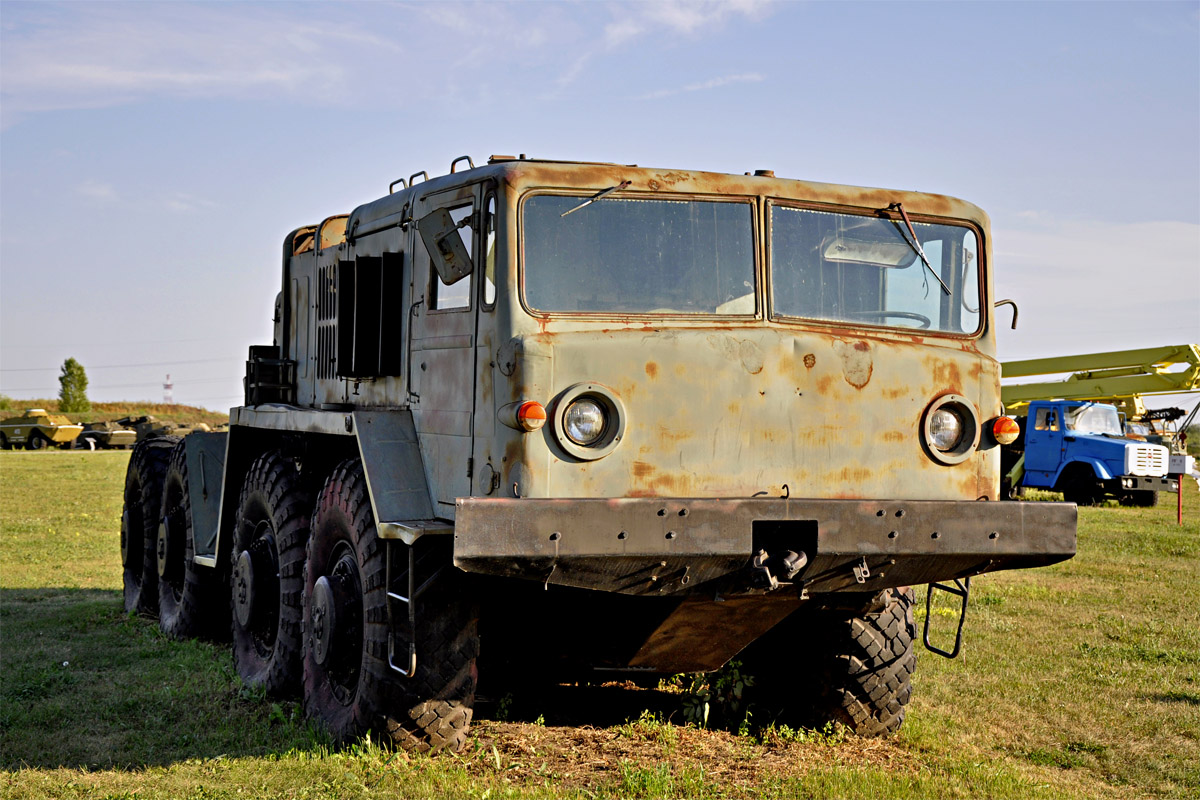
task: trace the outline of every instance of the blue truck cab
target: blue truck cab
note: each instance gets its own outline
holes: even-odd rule
[[[1169,453],[1166,447],[1126,437],[1122,419],[1115,407],[1109,404],[1079,401],[1033,401],[1029,406],[1027,419],[1019,420],[1023,434],[1013,446],[1008,460],[1014,465],[1005,472],[1014,487],[1033,487],[1063,492],[1066,501],[1088,506],[1107,497],[1114,497],[1124,504],[1149,506],[1156,503],[1158,491],[1178,492],[1178,480],[1168,477]]]

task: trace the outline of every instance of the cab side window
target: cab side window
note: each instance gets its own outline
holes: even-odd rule
[[[431,298],[430,307],[435,310],[467,309],[470,305],[470,287],[473,281],[469,276],[449,286],[443,283],[435,270],[431,270],[432,275]],[[469,222],[458,229],[468,255],[474,260],[474,245],[475,233],[473,224]],[[472,204],[449,209],[450,217],[457,223],[471,219],[474,210]]]
[[[1035,420],[1035,430],[1042,431],[1059,431],[1059,426],[1056,409],[1040,408],[1037,412]]]

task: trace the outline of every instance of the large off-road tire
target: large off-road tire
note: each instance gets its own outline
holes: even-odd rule
[[[159,628],[170,637],[178,639],[197,637],[220,638],[229,627],[228,616],[227,584],[218,570],[197,566],[194,562],[194,535],[185,444],[181,441],[172,452],[164,480],[155,549],[159,594]]]
[[[31,451],[41,450],[49,446],[50,442],[40,431],[35,430],[30,432],[26,444],[26,448]]]
[[[257,457],[245,477],[236,518],[230,567],[233,654],[236,668],[245,684],[264,687],[269,694],[282,697],[298,695],[301,686],[302,618],[302,592],[312,499],[293,460],[274,450]]]
[[[418,668],[412,678],[401,677],[388,666],[388,622],[386,604],[386,545],[378,539],[361,463],[352,459],[339,465],[320,492],[313,517],[306,569],[304,613],[304,701],[307,714],[324,725],[338,743],[349,742],[370,731],[390,737],[397,746],[412,751],[460,750],[465,744],[473,711],[478,648],[477,611],[459,585],[449,558],[432,551],[427,559],[418,554],[418,574],[425,589],[417,600],[415,632]],[[407,552],[401,554],[404,565],[397,577],[404,582],[407,568]],[[398,659],[406,661],[407,645],[397,643]],[[417,540],[418,552],[426,553],[425,540]]]
[[[878,736],[892,733],[901,727],[911,695],[911,677],[916,668],[914,601],[912,588],[884,590],[868,607],[851,610],[831,608],[804,608],[784,621],[748,651],[744,670],[756,678],[756,704],[786,721],[819,728],[829,723],[839,724],[859,736]]]
[[[124,591],[124,607],[127,612],[158,614],[157,562],[156,552],[158,517],[161,505],[162,489],[170,454],[180,437],[169,436],[151,438],[139,443],[132,454],[127,468],[120,538]]]

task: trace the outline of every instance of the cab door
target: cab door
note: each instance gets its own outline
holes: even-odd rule
[[[1063,423],[1059,408],[1052,406],[1038,406],[1030,418],[1026,433],[1026,454],[1025,469],[1035,471],[1051,473],[1057,472],[1063,453]]]
[[[443,283],[416,226],[411,232],[410,250],[413,254],[410,359],[409,398],[431,492],[436,502],[435,513],[441,517],[453,519],[456,497],[470,496],[474,401],[478,371],[474,362],[477,308],[476,291],[480,270],[473,267],[470,274],[449,286]],[[474,184],[421,197],[414,203],[413,218],[419,221],[439,209],[445,209],[456,223],[463,223],[457,230],[473,263],[479,249],[480,185]]]

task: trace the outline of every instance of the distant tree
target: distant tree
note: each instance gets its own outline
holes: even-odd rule
[[[90,410],[90,402],[87,396],[87,390],[88,380],[83,366],[73,358],[69,358],[64,361],[59,378],[60,387],[59,398],[59,410],[64,413],[83,412]]]

